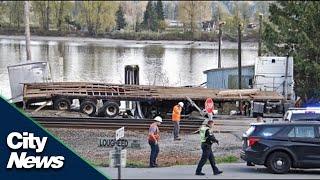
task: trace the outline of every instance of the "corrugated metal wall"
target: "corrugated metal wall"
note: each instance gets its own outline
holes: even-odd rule
[[[236,67],[234,68],[218,69],[214,69],[203,72],[207,75],[207,88],[228,89],[237,89],[238,87],[238,68]],[[253,80],[254,74],[254,66],[245,66],[247,67],[242,67],[242,88],[250,88],[249,85],[249,79]]]

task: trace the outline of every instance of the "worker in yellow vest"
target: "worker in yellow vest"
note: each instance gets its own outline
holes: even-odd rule
[[[214,156],[211,147],[213,143],[217,143],[219,146],[219,142],[215,137],[210,131],[210,127],[211,129],[213,126],[213,121],[211,120],[206,119],[202,124],[202,125],[199,132],[200,132],[200,139],[201,143],[202,155],[197,167],[195,175],[205,175],[202,171],[202,167],[204,166],[208,159],[209,159],[211,166],[213,170],[213,174],[216,175],[220,174],[223,172],[219,170],[216,165]]]
[[[174,140],[182,140],[179,137],[180,126],[181,114],[182,109],[184,105],[184,103],[183,102],[179,102],[178,104],[174,106],[172,114],[172,119],[174,126],[173,132],[174,136]]]

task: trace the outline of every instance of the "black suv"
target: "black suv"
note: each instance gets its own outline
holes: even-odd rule
[[[243,160],[247,161],[248,165],[252,164],[259,165],[264,165],[273,173],[287,173],[291,167],[296,168],[320,168],[320,122],[280,122],[278,123],[253,123],[243,136],[243,147],[240,155]]]

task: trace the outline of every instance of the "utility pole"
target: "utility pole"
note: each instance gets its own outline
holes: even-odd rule
[[[262,22],[263,14],[260,13],[259,16],[259,38],[258,42],[259,40],[258,45],[258,56],[260,57],[262,53],[261,54],[262,42]]]
[[[221,68],[221,50],[222,36],[222,27],[225,23],[225,21],[221,21],[223,22],[219,22],[219,37],[218,52],[218,68]]]
[[[288,75],[288,71],[289,57],[290,53],[288,52],[286,59],[285,68],[285,79],[284,84],[285,82],[284,88],[286,89],[284,89],[285,103],[288,99],[288,77],[287,79]]]
[[[238,27],[238,88],[241,89],[242,89],[241,82],[242,71],[241,66],[241,32],[242,24],[243,23],[239,22]],[[242,114],[242,102],[240,99],[239,104],[239,110],[241,116]]]
[[[238,88],[241,89],[242,89],[241,84],[242,69],[241,68],[241,35],[242,37],[241,32],[242,25],[243,24],[239,23],[238,28]]]
[[[48,31],[49,30],[49,26],[50,22],[49,23],[50,20],[50,16],[49,18],[50,14],[50,1],[49,0],[47,1],[46,14],[46,30]],[[61,1],[60,3],[62,3]]]
[[[29,18],[30,11],[29,6],[29,1],[24,1],[24,12],[25,16],[24,21],[25,19],[25,33],[26,45],[26,49],[27,61],[31,61],[31,57],[30,42],[30,37]]]
[[[288,70],[289,66],[288,68],[289,64],[289,58],[291,54],[295,49],[294,47],[295,45],[293,44],[289,46],[289,49],[286,57],[285,70],[285,76],[284,87],[284,91],[285,101],[289,100],[288,99],[288,77],[289,71],[288,73],[289,69]],[[291,98],[290,99],[291,101]]]

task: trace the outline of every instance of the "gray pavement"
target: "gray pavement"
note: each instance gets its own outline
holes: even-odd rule
[[[195,165],[177,166],[158,168],[122,168],[122,178],[125,179],[320,179],[320,169],[309,169],[305,170],[297,169],[292,169],[289,174],[270,174],[264,166],[247,167],[245,163],[229,163],[227,164],[218,164],[219,168],[225,172],[220,175],[214,176],[210,167],[210,165],[204,165],[203,172],[207,174],[204,176],[198,176],[194,175],[196,167]],[[113,179],[117,179],[117,168],[101,167],[97,167],[97,169],[106,174]]]

